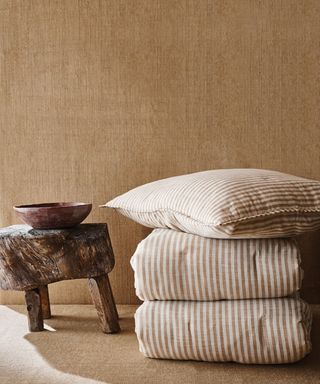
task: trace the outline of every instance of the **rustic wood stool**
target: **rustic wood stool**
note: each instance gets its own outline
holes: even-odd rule
[[[16,225],[0,229],[0,289],[9,290],[24,290],[27,307],[30,331],[43,331],[43,320],[51,317],[49,297],[47,284],[69,279],[88,278],[91,295],[96,308],[103,332],[108,333],[115,333],[120,331],[117,312],[109,280],[108,273],[114,268],[114,256],[108,232],[107,224],[81,224],[76,227],[65,229],[37,230],[25,225]]]

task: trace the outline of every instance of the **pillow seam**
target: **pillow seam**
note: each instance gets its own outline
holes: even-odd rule
[[[238,223],[238,222],[249,221],[256,218],[268,216],[274,216],[278,214],[291,213],[315,213],[320,212],[320,207],[315,208],[303,209],[281,209],[269,211],[253,215],[247,216],[242,218],[238,218],[227,220],[220,222],[215,221],[208,223],[204,223],[206,222],[194,218],[182,212],[177,211],[170,208],[161,208],[150,211],[134,211],[130,209],[124,207],[116,206],[112,207],[107,205],[101,207],[103,207],[115,209],[122,210],[135,214],[144,214],[144,213],[148,214],[160,212],[170,212],[178,214],[187,218],[191,220],[202,224],[208,226],[223,226],[227,224]]]

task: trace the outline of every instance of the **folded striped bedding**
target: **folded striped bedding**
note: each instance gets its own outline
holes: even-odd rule
[[[289,238],[263,239],[243,239],[239,240],[213,239],[168,229],[155,229],[150,235],[139,244],[131,260],[131,264],[135,273],[135,283],[136,293],[141,300],[188,300],[207,301],[228,299],[273,298],[288,296],[299,290],[303,274],[300,265],[300,254],[295,240]]]
[[[311,323],[311,315],[308,305],[299,299],[284,298],[280,299],[266,299],[206,302],[184,301],[146,301],[137,311],[135,317],[136,329],[140,350],[146,357],[169,359],[214,361],[218,362],[233,361],[243,363],[266,364],[295,362],[304,357],[311,349],[310,335]]]

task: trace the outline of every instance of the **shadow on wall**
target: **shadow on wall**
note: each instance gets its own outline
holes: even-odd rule
[[[302,267],[304,271],[304,276],[302,284],[301,297],[310,303],[320,303],[320,231],[311,233],[307,234],[297,237],[298,241],[301,251],[301,255]]]
[[[25,371],[30,376],[29,363],[31,372],[40,356],[42,362],[36,365],[35,376],[31,378],[33,383],[41,382],[40,376],[51,371],[56,373],[58,380],[52,382],[67,383],[78,382],[93,383],[87,379],[106,383],[175,383],[175,384],[220,382],[227,383],[233,382],[236,377],[241,377],[241,382],[252,383],[288,382],[293,383],[299,383],[303,382],[316,383],[320,375],[320,306],[315,306],[313,330],[313,352],[303,360],[294,364],[272,366],[211,363],[184,361],[157,360],[145,358],[138,350],[138,345],[134,330],[133,314],[136,306],[119,306],[122,332],[114,335],[106,335],[100,331],[94,306],[53,306],[53,318],[44,322],[55,332],[27,333],[27,318],[17,313],[25,314],[25,308],[16,306],[4,307],[4,318],[9,324],[4,337],[11,338],[12,356],[6,352],[7,361],[13,361],[14,375],[18,375],[15,365],[21,370],[21,375],[25,379]],[[24,359],[19,359],[19,350],[24,354]]]

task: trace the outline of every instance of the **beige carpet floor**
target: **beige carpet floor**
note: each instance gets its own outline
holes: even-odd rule
[[[138,350],[138,346],[134,331],[134,323],[133,316],[136,306],[119,306],[122,333],[114,335],[107,335],[100,332],[94,307],[86,305],[52,305],[53,318],[45,321],[47,331],[38,333],[28,333],[26,313],[24,306],[0,306],[0,384],[19,384],[78,383],[82,384],[109,383],[143,384],[148,383],[181,383],[186,384],[217,383],[251,383],[260,384],[289,383],[306,384],[320,383],[320,305],[313,307],[314,314],[313,335],[313,352],[303,360],[295,364],[274,366],[243,365],[232,363],[223,363],[184,362],[164,360],[156,360],[145,358]]]

